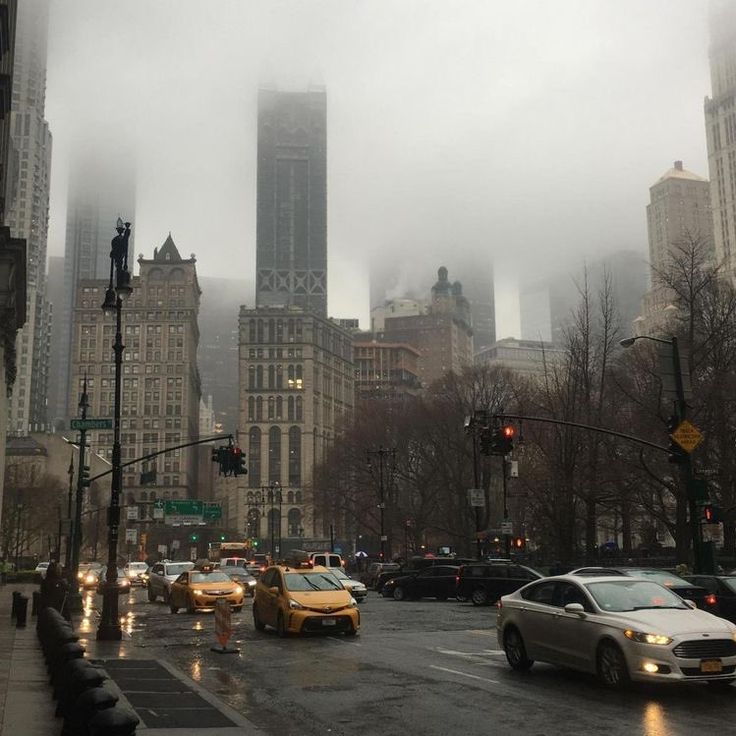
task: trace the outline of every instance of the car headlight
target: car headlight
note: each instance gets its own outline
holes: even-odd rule
[[[78,575],[78,579],[80,580],[84,579],[84,574],[83,572],[79,572]]]
[[[672,638],[661,634],[657,634],[633,631],[634,630],[626,629],[623,634],[629,639],[641,643],[657,645],[667,645],[672,642]]]
[[[204,591],[200,589],[195,589],[192,591],[195,596],[200,596],[204,594]]]
[[[91,575],[88,575],[85,580],[87,584],[88,583],[94,583],[96,579],[95,576]]]
[[[242,594],[243,592],[243,588],[240,586],[235,586],[235,590],[236,594]]]
[[[395,581],[394,579],[390,579],[384,584],[387,585],[391,585],[395,583]]]
[[[304,606],[298,602],[292,599],[289,599],[289,607],[292,609],[304,609]]]
[[[254,580],[249,580],[247,584],[251,587],[257,586],[256,585],[256,581]]]
[[[349,607],[357,607],[357,601],[352,597],[351,596]]]

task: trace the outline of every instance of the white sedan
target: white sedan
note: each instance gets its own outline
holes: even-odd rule
[[[362,601],[367,595],[367,588],[363,583],[352,578],[340,567],[329,567],[328,569],[338,580],[345,589],[349,591],[358,602]]]
[[[497,621],[498,640],[511,667],[516,670],[528,670],[536,660],[596,674],[605,685],[615,687],[626,685],[630,680],[647,681],[699,681],[727,685],[736,680],[736,625],[697,608],[660,584],[635,578],[606,576],[585,578],[566,575],[536,581],[500,599]]]

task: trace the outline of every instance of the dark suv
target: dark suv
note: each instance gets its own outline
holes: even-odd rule
[[[545,576],[531,568],[509,561],[497,561],[495,562],[475,562],[461,567],[457,579],[456,594],[459,600],[471,600],[474,605],[479,606],[494,603],[502,596],[515,591],[530,582]]]

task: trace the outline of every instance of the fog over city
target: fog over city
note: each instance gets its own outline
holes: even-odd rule
[[[196,253],[200,275],[251,279],[255,268],[257,90],[265,84],[296,90],[323,84],[327,94],[329,313],[334,316],[358,316],[367,327],[369,264],[395,270],[395,279],[385,290],[395,296],[405,287],[427,291],[439,266],[475,259],[495,265],[498,337],[519,334],[515,280],[578,267],[583,261],[620,248],[646,253],[646,207],[649,187],[679,158],[689,170],[708,176],[702,99],[709,93],[707,3],[684,0],[504,0],[210,0],[207,4],[190,0],[54,0],[50,24],[46,115],[54,136],[49,254],[64,254],[67,185],[72,158],[82,149],[104,159],[128,150],[136,170],[135,250],[149,255],[171,232],[182,254]]]

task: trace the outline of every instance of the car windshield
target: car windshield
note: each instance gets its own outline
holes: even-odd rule
[[[625,572],[632,577],[642,578],[656,582],[667,587],[694,587],[693,584],[676,575],[663,570],[649,569],[630,569]]]
[[[181,563],[177,564],[171,564],[167,565],[165,573],[167,575],[178,575],[186,571],[191,569],[192,565],[191,563]]]
[[[655,582],[635,580],[630,581],[610,581],[591,583],[586,586],[599,607],[604,611],[611,612],[619,612],[649,609],[663,609],[667,608],[684,609],[689,608],[681,598],[663,586]]]
[[[727,588],[735,593],[736,593],[736,577],[728,577],[721,580]]]
[[[218,572],[195,572],[191,574],[191,583],[208,583],[227,582],[231,582],[231,580],[225,573],[217,571]]]
[[[337,578],[341,580],[345,579],[350,580],[351,578],[340,568],[330,568],[330,573]]]
[[[286,573],[285,578],[286,588],[291,591],[297,592],[316,591],[343,590],[342,586],[336,579],[332,573]]]

